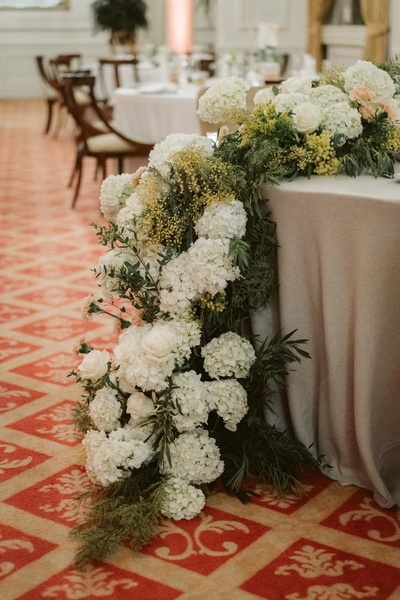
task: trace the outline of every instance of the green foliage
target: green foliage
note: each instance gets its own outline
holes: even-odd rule
[[[237,431],[233,433],[226,430],[219,431],[214,434],[221,449],[221,456],[225,463],[225,467],[222,479],[227,489],[235,494],[243,501],[248,501],[252,494],[245,486],[254,484],[254,478],[265,490],[273,492],[277,497],[287,497],[290,493],[298,497],[304,494],[306,490],[299,480],[300,476],[309,468],[317,468],[321,461],[314,459],[306,447],[286,432],[277,430],[274,426],[269,425],[262,417],[255,417],[241,421],[239,425]]]
[[[72,536],[79,539],[81,544],[75,558],[76,566],[80,569],[84,569],[91,560],[104,560],[118,549],[126,540],[132,549],[139,550],[156,534],[162,506],[164,491],[164,485],[155,469],[149,466],[133,472],[130,478],[112,484],[106,488],[97,488],[82,496],[80,500],[90,500],[90,506],[83,523],[74,528],[71,532]]]
[[[400,95],[400,56],[396,54],[396,56],[386,62],[381,68],[387,72],[391,77],[395,84],[396,88],[396,95]]]
[[[139,29],[143,28],[147,28],[148,24],[146,12],[148,11],[145,0],[95,0],[91,5],[93,19],[95,30],[99,31],[124,32],[128,37]]]

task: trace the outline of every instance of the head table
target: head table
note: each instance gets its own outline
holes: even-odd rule
[[[168,135],[172,133],[200,133],[197,113],[197,98],[199,90],[198,86],[190,85],[181,88],[168,83],[143,86],[135,89],[117,88],[113,94],[114,115],[114,125],[126,135],[140,141],[151,144],[161,141]]]
[[[265,190],[272,216],[277,223],[279,290],[279,327],[286,333],[297,328],[295,338],[307,338],[311,360],[305,359],[289,373],[286,417],[282,416],[280,426],[292,428],[294,435],[332,467],[328,475],[344,484],[353,484],[372,490],[377,503],[387,508],[400,503],[400,190],[400,179],[381,179],[365,176],[354,179],[344,176],[302,178]],[[272,321],[258,315],[255,325],[258,333],[267,333]]]

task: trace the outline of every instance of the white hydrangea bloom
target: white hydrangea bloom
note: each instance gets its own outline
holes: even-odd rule
[[[109,353],[105,350],[100,351],[98,350],[93,350],[86,354],[85,354],[83,359],[77,370],[79,378],[96,381],[102,377],[107,373],[110,360],[111,360]]]
[[[341,134],[343,137],[343,144],[346,140],[356,138],[362,134],[363,129],[361,120],[361,116],[357,109],[350,107],[347,102],[340,102],[333,105],[324,111],[324,116],[322,122],[322,127],[334,134]]]
[[[277,113],[287,112],[291,112],[295,107],[299,105],[309,101],[309,96],[305,94],[300,93],[296,93],[286,94],[278,94],[275,98],[275,108]]]
[[[131,174],[121,174],[119,175],[110,175],[102,182],[100,190],[100,209],[104,216],[110,221],[115,219],[119,211],[125,204],[126,199],[133,193],[134,189]]]
[[[356,64],[348,68],[344,73],[344,82],[345,91],[348,93],[357,86],[366,86],[376,93],[375,100],[387,100],[394,97],[395,91],[395,85],[389,74],[372,63],[368,61],[358,60]]]
[[[201,339],[201,328],[198,322],[187,316],[183,316],[180,318],[176,318],[167,322],[173,329],[175,333],[177,341],[176,354],[176,362],[177,366],[181,366],[189,359],[192,349],[196,346],[200,345]]]
[[[294,76],[289,78],[282,82],[279,89],[281,94],[288,94],[299,93],[307,95],[311,93],[313,77],[298,76]]]
[[[164,474],[168,474],[194,484],[210,483],[220,476],[224,468],[224,464],[220,457],[219,449],[214,439],[209,437],[208,431],[200,429],[180,434],[170,447],[172,467],[167,461],[161,470]]]
[[[173,155],[178,152],[186,148],[192,148],[201,150],[205,156],[212,156],[214,151],[214,146],[212,140],[206,137],[201,136],[197,134],[170,134],[163,141],[156,144],[149,155],[149,167],[155,168],[164,177],[168,177],[173,161]]]
[[[236,430],[238,424],[246,414],[248,410],[247,395],[246,391],[240,383],[235,379],[226,379],[222,380],[209,382],[207,387],[208,391],[208,403],[211,410],[215,410],[223,420],[226,428],[232,431]]]
[[[213,296],[225,289],[229,281],[233,281],[240,276],[240,272],[238,268],[234,266],[231,259],[228,255],[229,251],[229,239],[207,239],[203,237],[199,237],[192,245],[187,252],[188,256],[188,262],[191,271],[188,275],[192,281],[192,286],[199,294],[208,293]]]
[[[246,109],[246,93],[250,86],[242,79],[238,77],[229,77],[221,80],[210,87],[199,99],[198,114],[201,120],[211,123],[222,123],[228,119],[230,111],[237,109]]]
[[[129,238],[134,238],[133,229],[136,233],[136,237],[141,238],[141,234],[139,224],[140,223],[139,218],[143,211],[144,207],[142,203],[135,192],[127,198],[125,206],[119,212],[115,221],[118,227],[123,230],[123,233]]]
[[[179,478],[170,477],[165,486],[165,497],[162,505],[161,512],[163,516],[176,520],[186,519],[190,520],[200,513],[204,506],[206,501],[204,493],[198,488]]]
[[[254,362],[256,357],[254,349],[251,343],[246,339],[233,332],[227,332],[217,338],[213,338],[207,345],[202,348],[201,353],[204,359],[204,368],[210,376],[215,379],[222,377],[227,377],[234,376],[238,378],[242,378],[247,377]]]
[[[105,253],[98,261],[97,271],[99,274],[98,280],[104,298],[111,300],[114,296],[118,287],[119,281],[119,276],[121,268],[126,261],[133,264],[138,262],[136,255],[131,250],[114,248]]]
[[[179,407],[173,418],[174,424],[179,432],[194,430],[194,429],[202,424],[207,422],[209,412],[207,402],[207,388],[205,383],[201,381],[201,376],[192,370],[174,375],[172,379],[173,388],[171,394],[171,400]]]
[[[138,469],[141,465],[152,457],[153,451],[152,445],[136,438],[136,429],[118,428],[108,435],[103,431],[90,430],[86,433],[83,443],[86,449],[87,458],[86,461],[86,469],[89,479],[96,485],[100,485],[104,487],[119,480],[129,477],[131,469]]]
[[[214,202],[205,209],[203,214],[195,225],[195,229],[198,236],[208,238],[241,238],[245,235],[247,219],[247,215],[243,203],[233,198],[229,203],[219,202]]]
[[[107,386],[106,386],[97,390],[97,391],[93,399],[89,405],[89,413],[92,420],[97,429],[108,432],[117,428],[121,425],[119,419],[122,413],[122,408],[117,396],[118,396],[118,391]]]
[[[323,109],[327,108],[338,102],[345,102],[350,103],[348,95],[335,86],[329,84],[325,85],[322,85],[312,89],[309,100]]]
[[[160,308],[162,312],[179,315],[187,311],[190,307],[190,302],[202,294],[208,293],[212,296],[224,290],[229,282],[237,279],[240,275],[239,269],[233,265],[232,259],[228,256],[229,248],[229,239],[216,239],[200,237],[192,245],[189,250],[172,259],[162,270],[160,280]]]

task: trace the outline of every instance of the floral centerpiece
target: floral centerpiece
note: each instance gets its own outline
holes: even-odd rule
[[[277,288],[275,224],[266,210],[261,191],[263,184],[272,184],[298,173],[337,173],[341,168],[354,175],[367,166],[375,174],[391,175],[393,169],[394,145],[399,139],[394,86],[382,70],[378,86],[372,87],[376,68],[362,64],[338,77],[341,86],[325,82],[286,81],[272,98],[262,90],[252,111],[246,109],[247,84],[238,78],[228,78],[203,94],[199,108],[202,117],[214,122],[237,120],[237,132],[221,127],[218,143],[198,135],[171,135],[152,149],[147,166],[134,174],[110,175],[101,186],[100,207],[109,225],[96,225],[99,242],[108,248],[95,269],[99,284],[99,296],[88,296],[83,306],[84,319],[107,314],[115,321],[118,340],[113,351],[95,348],[81,339],[77,351],[84,357],[74,373],[84,392],[75,412],[76,423],[84,434],[87,474],[93,484],[84,521],[72,532],[82,540],[76,559],[81,568],[92,559],[103,559],[125,541],[138,550],[156,534],[160,518],[191,519],[200,512],[217,481],[245,502],[252,496],[248,486],[252,478],[279,494],[303,492],[298,476],[306,466],[317,466],[320,460],[301,444],[264,420],[274,386],[284,387],[288,365],[309,356],[303,348],[304,340],[293,339],[293,331],[262,341],[251,333],[251,315],[266,304]],[[362,162],[355,145],[362,142],[369,151],[367,163]],[[374,131],[380,122],[384,132]],[[370,140],[379,141],[377,149]]]

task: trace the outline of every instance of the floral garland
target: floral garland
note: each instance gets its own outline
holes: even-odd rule
[[[82,340],[77,351],[84,357],[74,374],[85,393],[75,412],[76,423],[85,434],[86,470],[94,488],[89,492],[90,505],[83,523],[72,531],[82,542],[76,561],[81,568],[92,559],[104,559],[126,540],[137,550],[155,535],[159,518],[191,519],[201,511],[216,480],[245,501],[252,495],[245,483],[251,476],[279,494],[303,491],[297,476],[305,466],[319,464],[304,446],[266,422],[263,414],[271,398],[271,383],[284,387],[287,366],[309,355],[301,348],[305,340],[294,340],[291,333],[260,342],[251,332],[251,314],[267,303],[277,286],[275,259],[277,246],[274,222],[262,208],[261,186],[301,172],[330,172],[342,163],[336,151],[363,134],[363,111],[374,97],[361,88],[376,67],[362,67],[345,72],[345,82],[352,82],[348,100],[343,91],[327,83],[313,89],[310,82],[287,81],[273,100],[262,90],[252,113],[246,110],[246,83],[233,77],[218,84],[201,97],[200,116],[214,122],[236,119],[241,127],[231,135],[221,129],[218,143],[198,135],[171,135],[152,149],[147,168],[141,168],[133,175],[110,175],[101,186],[100,205],[109,225],[96,227],[100,243],[109,248],[96,267],[100,290],[99,298],[88,296],[82,309],[85,320],[97,313],[114,317],[119,338],[113,352],[95,349]],[[373,93],[381,95],[375,108],[374,124],[387,120],[387,135],[397,139],[398,131],[386,102],[394,90],[384,73]],[[332,101],[336,117],[329,117]],[[389,162],[391,151],[385,150]]]

